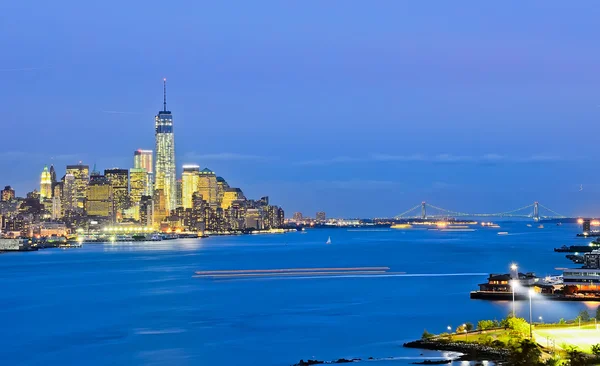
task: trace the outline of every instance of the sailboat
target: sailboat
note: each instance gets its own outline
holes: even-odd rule
[[[328,239],[326,242],[326,244],[331,244],[331,239],[329,236]]]

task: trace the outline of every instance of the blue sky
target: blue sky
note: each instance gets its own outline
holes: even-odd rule
[[[55,163],[61,176],[65,165],[81,161],[101,168],[130,167],[135,148],[153,148],[153,119],[162,102],[162,77],[168,77],[168,107],[174,113],[177,164],[196,163],[212,169],[250,196],[268,195],[288,212],[301,211],[312,216],[319,209],[335,216],[392,216],[425,200],[439,206],[467,212],[502,211],[539,201],[559,212],[572,215],[600,214],[600,191],[596,137],[600,120],[600,50],[598,46],[600,7],[595,1],[562,2],[556,1],[453,2],[413,1],[234,1],[230,2],[162,1],[45,2],[24,0],[0,5],[0,67],[3,126],[0,148],[0,185],[13,185],[21,196],[36,187],[44,164]]]

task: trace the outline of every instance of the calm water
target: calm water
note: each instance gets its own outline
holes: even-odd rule
[[[442,332],[449,326],[485,318],[503,318],[510,309],[510,303],[469,300],[469,292],[485,281],[487,272],[506,272],[510,263],[515,260],[523,271],[535,271],[538,275],[557,274],[555,268],[571,266],[562,254],[552,252],[554,246],[586,242],[573,236],[580,230],[574,225],[555,226],[548,224],[545,229],[529,228],[523,223],[506,223],[499,229],[479,229],[475,232],[325,230],[280,235],[217,237],[200,240],[189,239],[148,244],[86,245],[80,249],[57,249],[0,255],[0,357],[2,364],[39,365],[242,365],[287,366],[307,357],[328,360],[343,357],[395,357],[396,361],[383,361],[377,365],[404,365],[437,354],[401,348],[402,343],[419,337],[423,331]],[[334,267],[338,266],[389,266],[392,271],[405,272],[410,276],[291,279],[210,280],[191,277],[195,270],[288,268],[299,267]],[[534,317],[542,316],[547,321],[574,317],[583,307],[594,311],[597,304],[535,302]],[[518,304],[519,315],[528,316],[528,303]],[[508,236],[497,236],[498,230],[510,232]],[[324,245],[329,235],[333,244]]]

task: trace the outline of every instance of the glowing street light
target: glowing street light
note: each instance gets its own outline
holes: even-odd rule
[[[515,287],[517,284],[516,280],[512,277],[511,273],[511,278],[512,278],[510,284],[511,284],[512,296],[512,312],[514,318],[516,316],[515,301]],[[518,280],[518,267],[516,263],[512,263],[510,267],[511,271],[515,272],[516,273],[516,277]]]
[[[451,333],[452,328],[449,324],[449,326],[447,326],[448,331]]]
[[[541,316],[539,316],[539,320],[541,324],[543,321],[543,317]]]
[[[465,342],[468,342],[468,332],[467,328],[466,323],[462,325],[465,332]]]

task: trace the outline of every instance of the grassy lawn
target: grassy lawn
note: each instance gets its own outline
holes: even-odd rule
[[[577,326],[570,327],[540,328],[534,330],[534,335],[537,342],[543,345],[547,345],[547,337],[554,340],[557,348],[563,348],[564,345],[577,346],[582,352],[591,353],[591,346],[600,343],[600,330],[596,330],[595,325],[587,325],[580,328]]]
[[[461,334],[452,334],[452,340],[457,341],[480,342],[490,337],[494,340],[499,340],[505,343],[507,343],[510,338],[509,332],[505,330],[492,330],[488,331],[485,331],[482,333],[469,334],[468,336],[463,333]]]

